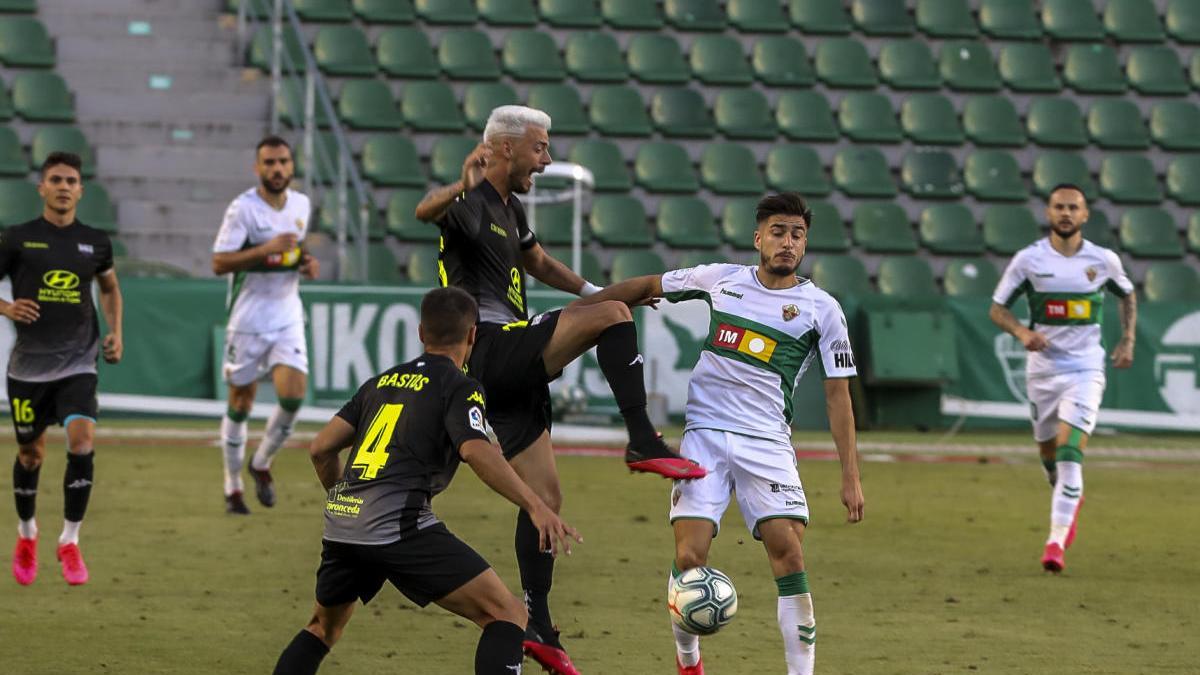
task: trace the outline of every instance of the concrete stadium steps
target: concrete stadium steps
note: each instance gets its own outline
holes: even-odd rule
[[[182,119],[172,119],[168,121],[156,120],[104,120],[83,122],[78,125],[92,143],[100,146],[163,145],[191,146],[213,148],[235,148],[243,151],[254,146],[261,138],[264,126],[260,120],[215,122],[210,120],[193,121]]]

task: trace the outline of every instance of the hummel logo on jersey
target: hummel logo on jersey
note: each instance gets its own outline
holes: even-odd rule
[[[723,288],[718,292],[722,295],[730,296],[740,300],[743,299],[743,294],[732,292]]]
[[[1052,278],[1055,276],[1054,273],[1044,273],[1038,272],[1033,275],[1038,278]]]
[[[644,363],[643,355],[639,354],[627,365],[629,366],[633,366],[637,364],[641,364]]]
[[[86,487],[93,484],[90,480],[80,478],[74,481],[66,486],[67,489],[77,489]]]

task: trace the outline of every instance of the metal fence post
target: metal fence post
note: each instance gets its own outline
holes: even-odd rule
[[[283,33],[282,28],[283,6],[282,0],[274,0],[272,19],[272,50],[271,71],[272,85],[271,83],[272,97],[270,129],[273,135],[278,134],[280,119],[279,101],[281,86],[281,70]]]
[[[337,167],[337,186],[336,237],[338,252],[338,279],[344,281],[346,277],[346,267],[347,257],[346,253],[347,225],[347,171],[345,153],[339,151]]]
[[[314,174],[317,170],[314,154],[314,137],[316,132],[315,115],[315,77],[311,70],[306,70],[305,81],[304,122],[303,155],[305,172],[304,177],[304,189],[306,194],[311,194],[314,182]]]

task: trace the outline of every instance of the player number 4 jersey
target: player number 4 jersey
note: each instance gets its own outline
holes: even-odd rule
[[[665,298],[671,302],[703,298],[710,306],[710,327],[689,385],[685,429],[720,429],[750,436],[790,442],[793,393],[798,380],[815,360],[825,377],[852,377],[857,374],[844,315],[837,300],[805,278],[789,289],[774,290],[764,287],[756,276],[756,267],[731,264],[712,264],[668,272],[661,277]]]

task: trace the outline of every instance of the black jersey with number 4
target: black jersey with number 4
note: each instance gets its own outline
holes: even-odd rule
[[[41,218],[5,229],[0,234],[0,277],[11,276],[13,299],[31,299],[39,305],[39,318],[30,324],[15,323],[17,338],[9,360],[8,375],[15,379],[30,381],[51,381],[86,373],[95,373],[99,349],[99,328],[91,290],[93,278],[113,268],[112,244],[106,233],[78,222],[59,227]]]
[[[467,440],[488,440],[483,428],[486,410],[482,387],[462,372],[447,356],[424,354],[414,360],[395,367],[366,382],[337,415],[354,427],[356,433],[341,481],[327,495],[324,539],[352,544],[382,544],[394,542],[437,522],[430,508],[430,500],[448,485],[460,463],[459,449]]]
[[[482,180],[478,186],[456,198],[438,224],[441,229],[441,241],[439,261],[442,285],[460,288],[473,295],[479,307],[480,321],[505,324],[528,319],[525,286],[525,271],[521,253],[538,243],[535,236],[528,226],[523,208],[515,195],[510,195],[507,205],[488,180]]]

